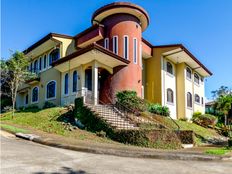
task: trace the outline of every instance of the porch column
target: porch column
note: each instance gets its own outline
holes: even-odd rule
[[[96,61],[94,61],[92,67],[92,86],[93,100],[93,104],[96,105],[98,104],[98,67]]]
[[[85,103],[86,90],[85,85],[85,71],[83,65],[81,65],[80,72],[80,78],[81,86],[81,90],[80,93],[82,97],[83,95],[83,99]]]

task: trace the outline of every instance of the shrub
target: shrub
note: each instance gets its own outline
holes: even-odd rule
[[[13,110],[12,106],[6,106],[3,108],[3,112],[8,112],[13,111]]]
[[[158,104],[149,104],[148,109],[149,112],[153,113],[158,115],[169,116],[170,114],[169,108],[165,106],[161,106],[161,105],[157,103]]]
[[[205,115],[201,115],[196,117],[196,116],[192,118],[193,122],[201,126],[206,127],[211,126],[215,126],[217,122],[217,117],[214,116],[209,114],[203,114]]]
[[[203,114],[201,112],[197,111],[198,112],[194,112],[192,118],[195,118],[201,116]]]
[[[142,99],[138,97],[136,92],[134,91],[125,90],[120,92],[119,92],[116,94],[117,102],[130,109],[136,112],[137,111],[141,112],[146,110],[147,106],[146,107],[146,102]]]
[[[53,103],[48,101],[47,101],[44,103],[43,109],[55,107],[57,106]]]
[[[181,121],[187,121],[189,120],[185,117],[183,118],[178,119]]]
[[[28,106],[24,109],[28,110],[33,109],[31,110],[35,109],[38,109],[38,106],[33,104]]]

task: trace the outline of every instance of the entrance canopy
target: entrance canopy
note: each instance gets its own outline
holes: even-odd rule
[[[53,67],[61,72],[65,72],[69,70],[84,64],[86,64],[95,60],[96,60],[102,64],[112,68],[119,66],[125,66],[129,64],[131,62],[127,60],[96,44],[93,44],[89,46],[81,49],[73,53],[54,62],[52,64]]]

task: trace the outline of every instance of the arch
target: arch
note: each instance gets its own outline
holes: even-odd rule
[[[60,50],[61,49],[57,48],[53,50],[49,53],[49,65],[53,64],[52,63],[60,58]]]
[[[173,67],[171,63],[169,62],[166,63],[167,72],[171,74],[173,74]]]
[[[192,73],[192,72],[190,68],[188,66],[186,69],[186,76],[188,79],[192,79],[192,75],[191,77]]]
[[[67,95],[68,94],[68,90],[69,86],[68,88],[69,81],[69,77],[68,73],[66,73],[64,79],[64,94]]]
[[[169,88],[167,90],[167,102],[172,103],[174,103],[174,99],[173,90]]]
[[[189,91],[187,94],[187,107],[193,108],[192,107],[192,95]]]
[[[200,103],[200,98],[198,94],[195,94],[195,101],[196,103]]]
[[[31,102],[33,103],[37,103],[38,102],[39,94],[39,87],[37,86],[32,89],[31,98]]]
[[[195,73],[194,74],[194,82],[197,84],[199,84],[199,75]]]
[[[78,78],[78,74],[76,70],[73,72],[73,90],[71,91],[76,92],[77,92]]]
[[[54,80],[52,80],[48,82],[46,86],[46,96],[44,97],[48,100],[57,98],[56,97],[56,81]]]

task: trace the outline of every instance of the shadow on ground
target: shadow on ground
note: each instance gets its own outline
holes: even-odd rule
[[[89,173],[88,173],[82,170],[77,170],[67,167],[62,167],[60,172],[44,172],[40,171],[42,172],[36,172],[32,174],[91,174]]]

